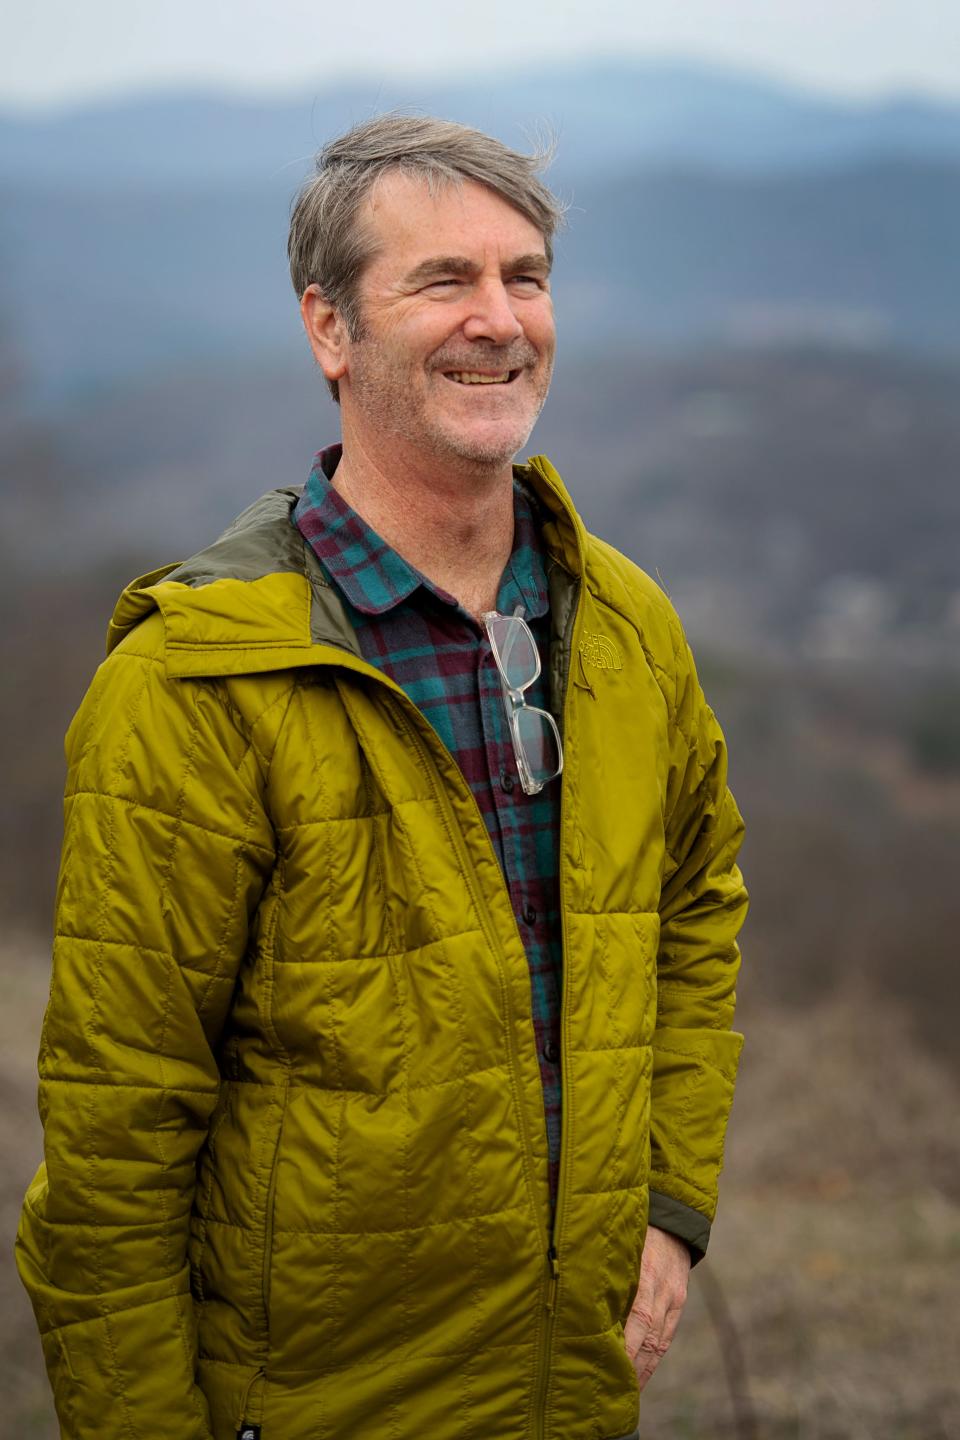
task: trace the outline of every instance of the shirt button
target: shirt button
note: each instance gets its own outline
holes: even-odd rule
[[[502,769],[500,776],[500,782],[502,790],[508,794],[513,791],[515,784],[514,778],[507,769]]]
[[[533,925],[536,921],[537,917],[537,910],[530,904],[526,904],[522,913],[524,921],[529,925]]]
[[[548,1063],[555,1064],[559,1062],[561,1057],[559,1044],[551,1039],[546,1042],[543,1049],[543,1057]]]

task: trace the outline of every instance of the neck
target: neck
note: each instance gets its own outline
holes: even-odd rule
[[[343,454],[331,484],[377,533],[406,560],[439,587],[451,594],[472,615],[495,608],[498,585],[513,546],[512,464],[485,467],[467,462],[442,465],[411,453],[402,443],[393,447],[387,458],[344,426]]]

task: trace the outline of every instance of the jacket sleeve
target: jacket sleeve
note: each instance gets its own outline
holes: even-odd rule
[[[746,914],[747,896],[736,861],[744,825],[727,785],[726,749],[721,731],[701,691],[690,649],[680,637],[676,699],[665,807],[665,869],[661,893],[657,1023],[654,1038],[651,1126],[651,1223],[686,1240],[696,1260],[705,1252],[717,1202],[717,1186],[742,1037],[731,1029],[740,956],[736,936]]]
[[[45,1159],[25,1199],[17,1240],[17,1264],[36,1314],[62,1432],[73,1440],[210,1440],[208,1406],[196,1382],[197,1343],[187,1261],[187,1241],[198,1156],[218,1094],[219,1074],[214,1053],[247,944],[249,926],[273,862],[273,836],[264,806],[262,764],[213,684],[169,679],[148,639],[160,636],[160,618],[152,617],[101,666],[67,736],[68,775],[51,990],[40,1050],[40,1103]]]

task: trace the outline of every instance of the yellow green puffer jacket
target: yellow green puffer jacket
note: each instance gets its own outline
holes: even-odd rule
[[[636,1286],[649,1200],[709,1230],[741,1037],[730,1031],[745,894],[734,860],[743,827],[725,783],[725,750],[670,603],[642,571],[584,530],[554,469],[540,456],[518,471],[549,508],[553,704],[562,722],[563,1123],[561,1192],[551,1237],[544,1117],[525,952],[484,822],[454,761],[403,691],[360,658],[338,599],[288,518],[296,491],[274,491],[193,562],[134,582],[117,605],[105,660],[69,731],[66,821],[52,987],[39,1061],[46,1159],[25,1199],[17,1260],[37,1316],[64,1436],[77,1440],[224,1440],[245,1427],[269,1440],[600,1440],[627,1435],[637,1423],[637,1389],[622,1330]]]

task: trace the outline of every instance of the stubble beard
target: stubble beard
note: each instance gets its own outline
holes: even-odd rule
[[[385,354],[379,343],[362,334],[354,342],[351,369],[351,386],[357,406],[370,426],[381,434],[390,434],[400,442],[415,449],[428,448],[449,467],[462,472],[488,472],[500,469],[510,463],[529,437],[546,401],[552,372],[552,360],[542,372],[526,429],[517,430],[522,417],[511,417],[510,431],[486,438],[459,432],[421,410],[412,409],[408,399],[412,391],[410,369],[407,365]],[[441,379],[440,384],[458,383]]]

